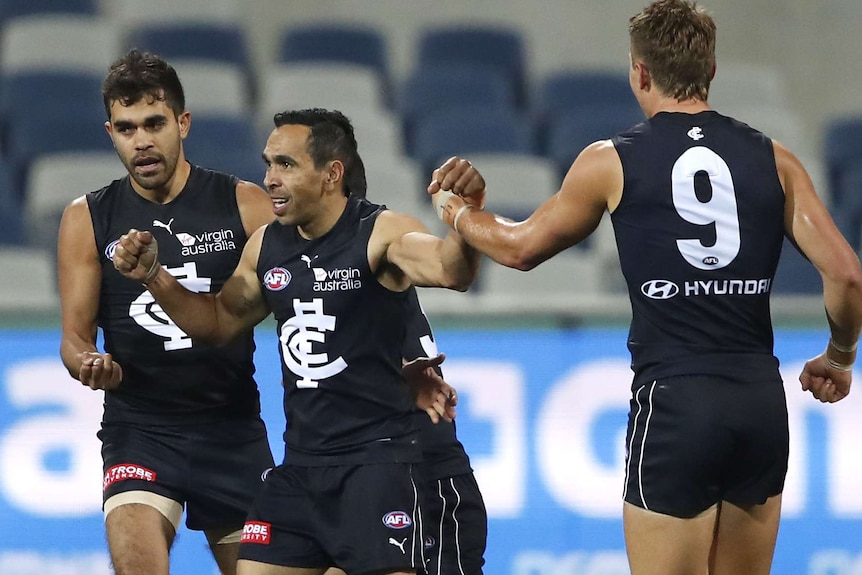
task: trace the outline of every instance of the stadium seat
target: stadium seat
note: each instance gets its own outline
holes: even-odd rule
[[[363,109],[357,111],[349,116],[356,138],[359,152],[363,157],[367,155],[388,156],[391,160],[404,155],[401,128],[399,123],[394,115],[388,112],[380,110],[367,110]]]
[[[9,74],[20,71],[49,71],[62,70],[74,72],[94,73],[103,76],[112,62],[116,59],[119,45],[117,29],[109,20],[85,16],[57,14],[16,17],[6,23],[0,36],[0,73]]]
[[[779,295],[819,295],[823,289],[821,277],[814,266],[785,238],[772,288],[772,294]]]
[[[113,21],[124,27],[131,28],[142,24],[163,23],[167,25],[171,25],[182,22],[197,23],[207,22],[232,23],[243,21],[244,13],[244,2],[240,0],[148,0],[144,2],[137,0],[112,0],[103,3],[103,9]]]
[[[193,164],[234,174],[242,178],[259,184],[263,181],[264,165],[260,157],[265,143],[258,138],[252,120],[247,117],[225,116],[210,116],[193,118],[190,131],[184,143],[186,158]]]
[[[59,302],[56,287],[54,257],[50,251],[33,248],[23,248],[19,246],[0,247],[0,269],[5,270],[0,276],[0,310],[20,312],[47,312],[56,310]]]
[[[640,109],[629,104],[608,104],[573,108],[560,113],[551,119],[545,131],[544,154],[552,160],[557,167],[561,177],[565,174],[578,154],[588,145],[598,140],[609,138],[643,121],[644,117]]]
[[[831,210],[835,223],[846,239],[857,252],[862,251],[862,163],[855,163],[843,170],[837,180],[837,194],[844,199],[839,208]]]
[[[112,147],[111,139],[104,129],[105,115],[103,110],[80,110],[75,114],[63,115],[29,115],[19,116],[9,123],[6,144],[7,157],[23,168],[38,156],[56,152],[82,150],[99,150],[110,151]]]
[[[253,95],[242,67],[220,63],[181,59],[170,62],[176,70],[183,85],[186,101],[186,106],[194,118],[200,115],[239,116],[247,117],[254,112]]]
[[[519,106],[525,106],[527,95],[527,81],[524,42],[520,31],[510,28],[489,25],[477,24],[458,27],[450,26],[430,29],[426,29],[421,35],[418,42],[418,55],[417,70],[430,66],[470,63],[498,70],[511,80],[514,92]]]
[[[26,231],[25,239],[29,245],[53,251],[55,247],[57,231],[63,210],[75,198],[106,186],[113,180],[125,176],[127,172],[113,151],[76,152],[72,151],[39,156],[30,166],[26,185],[24,219]]]
[[[242,70],[248,70],[251,66],[243,30],[238,24],[205,22],[179,22],[174,24],[156,23],[138,25],[129,31],[124,42],[126,49],[136,48],[155,53],[172,63],[176,60],[194,60],[239,66]]]
[[[597,294],[603,291],[601,262],[598,257],[590,251],[574,250],[567,250],[558,254],[528,272],[521,271],[490,262],[481,269],[482,294],[508,295],[519,298],[527,296],[534,298],[558,294],[570,296]]]
[[[385,114],[382,80],[376,72],[366,67],[353,64],[309,64],[283,64],[270,66],[261,79],[258,107],[258,126],[268,133],[273,127],[272,118],[275,113],[290,110],[317,107],[338,110],[351,118],[359,114]]]
[[[823,151],[826,174],[834,207],[839,208],[844,200],[839,183],[843,171],[849,168],[854,164],[862,162],[862,115],[844,115],[833,117],[826,125],[823,141]]]
[[[488,191],[486,205],[489,210],[507,217],[518,220],[526,218],[542,203],[558,191],[561,182],[555,165],[546,158],[534,155],[501,153],[497,154],[470,154],[468,158],[484,177]]]
[[[417,123],[423,116],[455,106],[484,106],[498,108],[515,108],[515,95],[510,80],[498,70],[470,63],[457,65],[430,64],[416,68],[403,84],[400,92],[398,109],[402,122],[407,154],[412,154],[413,131]]]
[[[788,92],[786,79],[778,68],[766,65],[737,62],[722,62],[717,65],[715,76],[710,85],[708,100],[711,106],[721,113],[739,106],[747,105],[753,102],[768,102],[779,109],[789,109],[790,105],[787,96]]]
[[[99,13],[99,0],[3,0],[0,4],[0,25],[11,19],[23,16],[57,14],[72,14],[94,16]]]
[[[15,245],[23,243],[24,239],[23,232],[23,211],[21,205],[23,194],[20,190],[20,184],[15,181],[14,170],[9,163],[0,159],[0,245]]]
[[[379,76],[386,91],[387,102],[391,95],[391,77],[389,69],[386,39],[383,32],[375,28],[348,23],[320,23],[316,24],[295,25],[282,32],[276,61],[283,64],[300,63],[343,63],[364,66],[376,72]]]
[[[624,71],[619,72],[610,70],[585,69],[583,70],[567,70],[555,72],[548,75],[538,84],[534,107],[538,115],[545,120],[552,116],[573,108],[590,107],[598,105],[612,105],[629,106],[637,110],[638,104],[631,90],[628,77]]]
[[[15,122],[23,115],[61,117],[78,113],[83,109],[85,114],[90,116],[95,112],[101,113],[102,121],[106,120],[101,92],[101,76],[65,70],[29,72],[23,71],[7,74],[0,73],[0,121],[5,126]]]
[[[525,115],[509,109],[469,106],[460,106],[438,111],[424,116],[417,121],[413,145],[414,155],[422,170],[429,174],[438,166],[441,161],[453,155],[468,155],[478,153],[501,153],[534,154],[536,150],[533,124]]]

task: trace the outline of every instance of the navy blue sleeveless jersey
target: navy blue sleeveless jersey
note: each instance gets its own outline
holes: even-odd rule
[[[198,292],[217,292],[235,268],[247,239],[240,216],[236,198],[237,179],[232,176],[192,166],[186,186],[173,201],[162,205],[148,201],[135,192],[128,176],[87,195],[102,271],[98,324],[103,331],[105,348],[123,368],[123,380],[118,388],[105,394],[104,421],[170,425],[202,423],[226,419],[259,418],[260,405],[253,364],[254,341],[251,332],[224,346],[214,347],[189,338],[161,309],[152,296],[140,283],[124,277],[113,268],[112,257],[118,238],[132,228],[151,231],[158,242],[160,263],[188,289]]]
[[[468,456],[456,435],[455,423],[441,420],[435,425],[424,411],[418,411],[417,420],[421,439],[423,458],[423,477],[428,480],[436,480],[472,472]],[[411,287],[408,291],[407,318],[407,330],[402,351],[403,359],[410,360],[420,357],[433,357],[439,353],[430,325],[422,308],[415,288]],[[438,372],[442,377],[442,371],[438,368]]]
[[[632,306],[632,320],[628,342],[635,374],[634,385],[671,375],[718,374],[745,376],[756,372],[776,374],[769,297],[784,235],[784,194],[778,178],[771,140],[751,127],[710,110],[696,114],[663,112],[613,139],[625,175],[621,202],[611,215],[623,274],[626,280]]]
[[[367,254],[369,239],[382,207],[352,196],[338,221],[328,233],[312,240],[303,239],[296,226],[284,226],[275,221],[265,229],[257,269],[265,300],[276,320],[284,388],[285,432],[285,463],[301,465],[338,465],[383,462],[415,462],[421,458],[414,419],[415,407],[401,373],[401,352],[405,334],[406,293],[393,292],[380,285],[369,266]]]

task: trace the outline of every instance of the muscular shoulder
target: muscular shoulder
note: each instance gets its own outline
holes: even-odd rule
[[[573,192],[594,204],[605,206],[611,210],[616,207],[622,194],[623,182],[623,172],[621,160],[612,140],[600,140],[589,145],[580,153],[573,163],[564,180],[563,187],[564,194],[569,195]]]
[[[415,216],[401,212],[396,212],[388,209],[381,211],[377,219],[372,234],[372,240],[382,241],[398,239],[406,233],[415,232],[429,233],[424,224]],[[429,209],[431,209],[429,202]]]
[[[428,233],[427,229],[418,218],[405,213],[392,211],[387,209],[382,211],[377,217],[369,242],[368,250],[369,262],[372,269],[377,269],[380,263],[385,261],[387,253],[391,246],[401,240],[409,233]]]
[[[240,180],[237,184],[236,188],[237,202],[240,212],[240,214],[246,234],[250,236],[260,227],[269,223],[274,220],[271,201],[267,193],[259,186],[247,181]]]

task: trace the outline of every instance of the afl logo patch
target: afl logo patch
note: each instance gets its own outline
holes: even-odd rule
[[[382,521],[388,527],[394,529],[402,529],[409,528],[412,524],[412,519],[408,513],[401,511],[392,511],[383,516]]]
[[[264,275],[263,282],[267,289],[271,291],[279,291],[285,288],[290,283],[291,275],[289,271],[280,267],[269,269]]]
[[[641,285],[641,292],[648,298],[660,300],[670,299],[679,293],[679,288],[674,282],[667,280],[650,280]]]
[[[118,244],[121,243],[119,239],[110,243],[105,249],[104,253],[108,260],[113,260],[114,253]]]

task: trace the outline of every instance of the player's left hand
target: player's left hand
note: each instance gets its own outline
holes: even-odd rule
[[[425,411],[434,423],[439,423],[441,418],[447,421],[451,421],[456,417],[457,393],[455,389],[443,380],[435,370],[445,359],[445,354],[440,354],[431,358],[418,358],[404,364],[402,368],[402,373],[410,388],[417,406]]]
[[[442,165],[433,172],[432,179],[427,189],[428,193],[433,195],[442,190],[451,192],[460,197],[467,203],[479,209],[483,209],[485,204],[486,186],[484,178],[474,166],[468,160],[457,157],[451,157]]]
[[[852,380],[852,371],[842,371],[831,368],[826,360],[825,353],[806,361],[799,378],[803,391],[810,391],[814,397],[824,403],[833,403],[841,400],[849,394]]]

